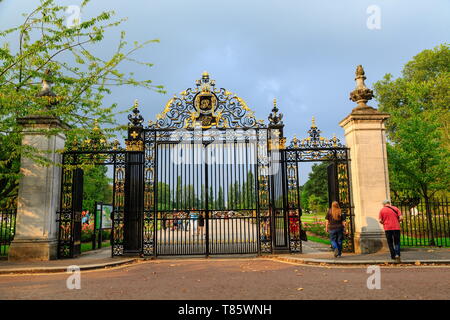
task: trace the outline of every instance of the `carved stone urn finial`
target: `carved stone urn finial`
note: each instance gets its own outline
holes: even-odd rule
[[[364,80],[366,79],[364,70],[362,65],[358,65],[356,69],[355,75],[356,87],[350,94],[350,99],[359,105],[353,110],[372,108],[366,105],[367,101],[373,99],[373,91],[365,86]]]
[[[52,90],[52,83],[50,79],[51,75],[51,71],[48,69],[44,72],[45,76],[42,78],[41,83],[41,88],[40,92],[35,96],[39,97],[55,97],[56,95]]]
[[[46,99],[44,101],[44,107],[48,109],[52,108],[53,106],[57,104],[60,98],[53,92],[52,87],[52,83],[51,79],[52,73],[48,68],[44,73],[44,75],[41,81],[41,87],[40,91],[35,96],[42,99]]]

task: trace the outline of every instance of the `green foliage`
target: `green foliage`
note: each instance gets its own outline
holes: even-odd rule
[[[221,184],[216,190],[212,185],[209,186],[208,195],[208,208],[212,210],[239,209],[252,209],[256,208],[255,180],[253,173],[249,170],[246,180],[240,183],[236,181],[229,184],[226,192]],[[158,194],[157,201],[159,210],[188,210],[192,208],[201,209],[205,209],[206,192],[205,185],[201,185],[200,190],[196,190],[195,186],[190,184],[186,185],[184,184],[181,176],[178,176],[175,187],[165,183],[158,182]]]
[[[214,207],[214,202],[215,202],[213,189],[212,184],[210,187],[208,199],[208,209],[213,209]]]
[[[421,112],[419,104],[410,103],[411,114],[407,117],[398,117],[395,111],[391,114],[394,118],[397,117],[396,122],[397,127],[396,132],[396,138],[397,142],[392,143],[388,145],[388,156],[393,190],[416,190],[424,197],[431,197],[437,190],[446,190],[450,183],[450,155],[449,150],[443,147],[442,135],[439,129],[438,112]]]
[[[14,203],[17,193],[17,184],[19,176],[19,161],[21,156],[29,158],[43,165],[48,165],[51,161],[45,154],[33,147],[21,145],[21,130],[16,119],[32,115],[58,117],[73,128],[69,130],[56,128],[48,133],[66,130],[68,140],[76,138],[84,140],[93,126],[94,119],[107,126],[106,133],[110,138],[120,127],[115,121],[115,115],[119,112],[127,112],[132,109],[118,110],[116,104],[104,105],[103,98],[112,93],[111,87],[127,85],[143,87],[147,89],[162,92],[162,87],[153,85],[151,80],[145,79],[141,80],[134,77],[130,63],[138,63],[139,68],[151,67],[150,63],[134,60],[132,55],[158,39],[128,45],[123,31],[116,36],[118,40],[117,47],[109,50],[109,56],[98,56],[94,54],[95,50],[102,45],[107,33],[112,34],[110,30],[120,25],[125,19],[113,20],[114,12],[104,11],[91,18],[83,17],[83,22],[71,27],[66,26],[66,7],[57,5],[54,0],[41,0],[40,5],[25,17],[22,24],[0,32],[2,43],[0,50],[0,196],[3,205]],[[52,84],[56,97],[38,97],[37,93],[41,90],[41,79]],[[9,38],[19,44],[17,49],[10,49]],[[89,1],[82,1],[81,11],[88,6]],[[118,67],[127,62],[127,72]]]
[[[220,186],[219,188],[217,201],[216,202],[216,209],[222,210],[225,209],[225,202],[223,188]]]
[[[12,152],[9,148],[10,144],[19,144],[19,135],[9,135],[9,144],[4,135],[0,134],[0,208],[9,209],[17,206],[17,202],[16,196],[18,192],[18,187],[20,164],[20,154]],[[13,140],[17,138],[17,142]]]
[[[325,226],[325,222],[321,221],[314,221],[316,222],[307,223],[303,223],[303,230],[304,230],[311,233],[321,237],[328,237],[329,235],[327,231],[326,233]]]
[[[393,80],[390,74],[385,75],[384,79],[375,83],[374,87],[380,111],[388,112],[391,116],[387,123],[387,127],[389,143],[387,147],[391,188],[395,193],[405,189],[414,191],[427,198],[440,191],[448,191],[450,183],[450,138],[449,134],[450,114],[449,110],[450,100],[450,47],[446,44],[439,46],[432,50],[424,50],[407,63],[400,78]]]
[[[195,207],[198,202],[198,200],[195,193],[195,189],[193,185],[189,184],[189,185],[184,186],[183,191],[183,198],[184,208],[188,209],[192,207]]]
[[[326,203],[324,203],[323,199],[319,197],[314,194],[311,194],[308,198],[308,202],[306,208],[307,208],[312,211],[313,214],[317,213],[322,212],[324,211],[326,207]]]
[[[158,210],[172,210],[174,206],[173,205],[172,199],[171,197],[170,188],[168,184],[162,182],[158,182],[157,187],[158,191],[157,198],[157,204]]]
[[[256,203],[255,182],[255,178],[252,172],[250,170],[247,174],[247,176],[242,188],[243,200],[243,208],[256,208]]]
[[[92,213],[95,209],[95,202],[112,203],[112,179],[107,177],[107,166],[94,166],[88,167],[84,169],[83,192],[83,210],[88,210]]]
[[[316,212],[320,212],[326,210],[328,203],[328,181],[327,168],[329,164],[328,162],[323,162],[319,164],[313,164],[310,172],[308,176],[308,180],[301,188],[301,204],[302,208]]]

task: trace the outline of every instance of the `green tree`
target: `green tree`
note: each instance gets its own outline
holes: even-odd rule
[[[380,111],[388,112],[391,116],[386,125],[388,134],[388,156],[391,188],[395,193],[406,189],[418,192],[424,197],[430,197],[436,192],[442,190],[448,190],[449,182],[449,167],[448,163],[450,147],[450,137],[449,133],[450,117],[449,107],[450,103],[450,47],[446,43],[431,50],[424,50],[407,63],[403,69],[402,76],[394,80],[390,74],[386,74],[384,79],[375,83],[374,87]]]
[[[240,185],[238,181],[235,181],[233,191],[234,189],[235,195],[234,194],[235,203],[234,208],[237,209],[241,209],[243,205],[242,201]]]
[[[227,208],[230,209],[234,209],[236,204],[236,200],[235,193],[236,195],[234,188],[234,184],[232,183],[230,183],[227,191]]]
[[[0,134],[0,208],[5,208],[7,209],[11,208],[16,207],[16,199],[18,191],[19,174],[20,166],[20,154],[12,154],[11,150],[8,148],[9,144],[8,143],[4,143],[6,139],[2,139],[2,134]],[[14,142],[10,141],[12,143],[18,144],[18,141]]]
[[[205,208],[205,204],[206,194],[205,185],[203,184],[202,183],[201,188],[200,200],[199,203],[200,207],[198,208],[203,209]]]
[[[385,75],[384,79],[377,82],[374,87],[380,111],[389,112],[391,116],[387,122],[388,142],[387,148],[391,190],[395,195],[407,190],[423,196],[425,203],[430,233],[433,232],[430,203],[430,198],[440,191],[448,192],[450,183],[450,157],[449,132],[450,114],[449,110],[450,100],[450,50],[448,45],[441,45],[432,50],[424,50],[407,63],[403,69],[402,76],[394,80],[390,74]]]
[[[216,205],[216,209],[222,210],[226,208],[225,207],[224,194],[223,189],[221,185],[219,188],[218,195],[218,197]]]
[[[374,84],[375,93],[375,97],[378,102],[380,111],[392,113],[391,117],[387,123],[388,136],[391,141],[397,141],[396,130],[401,117],[409,117],[412,113],[411,106],[420,102],[420,111],[422,115],[428,112],[437,112],[441,115],[436,119],[444,146],[448,149],[450,148],[450,135],[449,131],[450,121],[450,114],[449,110],[450,100],[450,48],[448,44],[443,44],[431,50],[425,50],[421,52],[405,65],[402,71],[402,76],[394,80],[391,74],[386,74],[383,79]],[[418,91],[413,93],[418,87]]]
[[[98,165],[99,166],[91,166],[84,169],[83,190],[83,210],[89,210],[90,212],[94,212],[95,206],[95,202],[112,203],[112,191],[111,187],[112,179],[107,177],[107,167]]]
[[[178,209],[182,208],[183,202],[183,188],[182,183],[181,176],[177,176],[177,180],[175,196],[173,200],[175,208]]]
[[[58,117],[72,128],[65,133],[70,141],[76,137],[83,141],[96,118],[100,124],[108,125],[107,135],[112,136],[119,127],[115,121],[115,116],[119,111],[127,112],[131,109],[118,110],[116,104],[103,105],[103,98],[112,93],[111,88],[126,85],[137,86],[162,92],[162,87],[153,85],[151,80],[141,80],[134,77],[130,63],[138,63],[140,67],[151,67],[150,63],[135,60],[132,55],[155,40],[150,40],[142,43],[134,42],[131,46],[127,43],[124,32],[119,33],[117,48],[111,48],[109,56],[97,56],[94,52],[101,45],[107,33],[111,34],[112,28],[119,26],[125,19],[113,20],[113,12],[103,12],[91,18],[83,17],[83,22],[68,27],[65,13],[66,7],[58,5],[52,0],[41,0],[40,5],[25,17],[22,24],[0,32],[2,43],[0,50],[0,144],[2,147],[0,161],[0,204],[14,202],[17,195],[17,185],[20,174],[18,162],[21,156],[26,156],[43,165],[48,165],[51,161],[34,147],[21,145],[21,130],[16,119],[32,115]],[[80,6],[81,12],[88,6],[89,0],[83,0]],[[14,43],[18,43],[17,49],[11,49],[9,39],[14,39]],[[120,69],[122,63],[127,63],[127,73]],[[53,133],[67,129],[53,129]]]
[[[159,182],[158,181],[157,189],[158,187],[157,198],[157,204],[158,210],[171,210],[173,209],[173,205],[170,187],[167,183]]]
[[[319,164],[314,163],[308,176],[308,180],[301,188],[301,203],[302,207],[312,210],[309,199],[313,195],[315,196],[315,200],[321,208],[326,208],[328,204],[328,181],[327,168],[329,164],[328,162],[323,162]],[[318,210],[319,206],[316,206],[317,211]]]
[[[310,194],[308,198],[308,203],[307,205],[310,210],[315,214],[320,212],[323,211],[324,207],[323,204],[322,199],[314,194]]]
[[[213,209],[215,205],[215,200],[213,188],[211,185],[210,187],[208,199],[208,209]]]
[[[195,189],[193,185],[186,185],[184,188],[185,200],[186,202],[183,208],[184,209],[189,209],[196,206],[197,201],[198,201],[195,193]]]
[[[255,186],[255,182],[253,173],[250,171],[248,171],[246,179],[242,187],[242,208],[247,209],[255,208],[256,206]]]

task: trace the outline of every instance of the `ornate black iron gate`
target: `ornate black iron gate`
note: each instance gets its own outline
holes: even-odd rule
[[[329,162],[327,170],[328,180],[328,196],[329,208],[332,202],[337,200],[346,218],[346,229],[343,246],[345,251],[354,252],[353,232],[354,228],[353,219],[353,210],[351,200],[349,169],[349,149],[342,145],[339,140],[335,136],[329,140],[320,136],[321,131],[317,127],[313,118],[312,124],[310,130],[308,131],[309,137],[300,140],[295,137],[287,147],[282,149],[283,159],[285,163],[286,181],[285,191],[286,199],[284,206],[288,210],[301,211],[300,198],[300,186],[299,164],[303,162]]]
[[[121,149],[118,142],[109,145],[99,133],[98,127],[94,128],[95,135],[83,143],[73,143],[63,156],[63,168],[61,209],[58,213],[59,228],[59,257],[72,257],[79,254],[78,244],[79,214],[82,199],[76,194],[82,187],[82,166],[96,164],[113,165],[112,255],[139,255],[143,256],[180,255],[244,254],[249,253],[260,254],[276,252],[301,252],[301,209],[299,197],[298,162],[304,160],[303,153],[316,155],[318,150],[307,151],[296,147],[296,142],[286,149],[281,117],[275,105],[269,118],[269,125],[255,118],[253,113],[242,99],[225,89],[216,89],[214,81],[209,79],[209,75],[204,73],[194,89],[190,88],[169,100],[163,112],[157,116],[157,122],[149,121],[148,126],[144,126],[137,104],[129,116],[128,137],[125,141],[125,149]],[[338,171],[343,170],[347,173],[347,149],[334,144],[320,159],[334,162]],[[341,203],[351,214],[348,179],[337,178],[335,186]],[[343,195],[346,189],[348,205]],[[343,180],[348,183],[344,189]]]
[[[137,107],[130,119],[132,126],[129,143],[139,147],[145,154],[145,172],[144,237],[152,250],[144,250],[144,255],[182,255],[237,254],[271,252],[272,240],[267,230],[270,226],[269,215],[269,155],[268,142],[270,138],[269,130],[262,121],[258,121],[242,99],[224,89],[217,89],[208,74],[203,74],[195,89],[190,88],[170,100],[156,122],[149,122],[148,127],[144,128]]]
[[[113,228],[112,232],[122,233],[123,225],[123,203],[124,201],[123,192],[125,165],[125,151],[118,148],[117,144],[113,146],[102,144],[103,150],[84,150],[93,146],[100,146],[95,143],[91,144],[91,140],[81,146],[72,145],[69,151],[64,152],[62,160],[63,169],[61,183],[61,190],[60,209],[57,213],[57,220],[59,228],[58,237],[58,258],[69,258],[77,256],[81,253],[81,217],[83,194],[83,167],[91,165],[112,165],[114,170],[113,195]],[[124,243],[117,243],[118,247]]]
[[[157,136],[154,147],[155,156],[154,181],[150,182],[155,186],[154,193],[153,211],[155,219],[155,231],[156,255],[191,254],[258,253],[258,210],[257,203],[258,183],[257,146],[262,135],[265,141],[266,129],[245,130],[231,135],[229,130],[200,130],[187,130],[180,136],[176,131],[166,130],[153,132],[149,130],[150,135]],[[149,176],[153,176],[152,169],[148,169]]]

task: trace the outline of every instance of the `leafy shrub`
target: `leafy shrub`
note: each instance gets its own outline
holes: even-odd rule
[[[327,237],[329,236],[328,232],[325,231],[325,222],[317,221],[315,222],[307,223],[303,223],[303,229],[306,231],[321,237]]]
[[[104,241],[110,239],[111,234],[111,230],[109,229],[102,229],[102,240]]]
[[[81,236],[81,242],[87,242],[92,241],[92,238],[94,230],[94,225],[93,223],[89,224],[86,223],[82,225]]]

